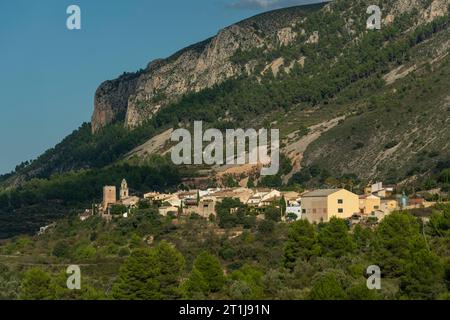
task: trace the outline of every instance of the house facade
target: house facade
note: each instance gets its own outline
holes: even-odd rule
[[[313,223],[328,222],[333,217],[346,219],[359,212],[359,199],[358,195],[344,189],[320,189],[303,194],[301,199],[302,211],[302,217]]]
[[[394,211],[399,209],[399,206],[397,201],[392,199],[388,199],[386,200],[382,200],[381,203],[381,211],[382,211],[388,214],[393,212]]]
[[[302,210],[301,201],[299,200],[294,200],[296,201],[289,200],[288,202],[287,200],[286,212],[286,216],[288,216],[290,214],[294,214],[297,216],[297,220],[303,219],[302,218]]]
[[[359,197],[359,205],[360,213],[364,215],[368,215],[376,211],[381,210],[381,198],[371,194],[369,195],[364,195]]]

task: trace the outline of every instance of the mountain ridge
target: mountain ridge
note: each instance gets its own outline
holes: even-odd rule
[[[255,72],[255,64],[250,58],[242,66],[232,60],[237,53],[258,49],[269,52],[277,46],[287,46],[301,36],[306,36],[306,42],[315,43],[320,37],[316,30],[306,30],[301,27],[308,18],[307,13],[314,11],[329,12],[340,8],[343,4],[355,5],[350,1],[338,1],[306,6],[298,6],[271,11],[246,19],[223,29],[215,36],[182,49],[166,59],[158,59],[150,63],[146,69],[134,74],[127,74],[114,80],[107,81],[100,86],[95,94],[94,110],[91,123],[93,132],[97,132],[102,127],[117,120],[124,121],[126,127],[135,128],[151,118],[162,108],[175,101],[184,94],[201,91],[235,77],[248,76]],[[388,12],[384,12],[384,24],[391,24],[398,14],[416,10],[420,11],[418,24],[432,21],[435,18],[446,13],[448,2],[444,0],[424,1],[407,1],[401,0],[388,7]],[[356,42],[358,35],[352,28],[353,20],[349,19],[346,23],[350,33],[355,33]],[[293,30],[299,26],[299,30]]]
[[[367,7],[371,1],[341,0],[324,4],[287,8],[264,13],[236,23],[241,26],[264,25],[269,31],[258,31],[266,34],[265,47],[248,49],[233,48],[234,53],[226,64],[242,72],[241,76],[230,78],[210,88],[167,98],[164,89],[154,93],[152,100],[140,100],[132,95],[147,80],[146,70],[152,72],[177,59],[186,52],[205,49],[214,37],[185,48],[165,60],[158,59],[149,63],[146,69],[133,73],[125,73],[116,80],[107,81],[98,88],[96,96],[96,106],[91,124],[85,124],[55,147],[47,151],[34,162],[20,165],[16,173],[2,178],[4,185],[18,186],[33,178],[47,178],[52,175],[85,168],[99,168],[119,160],[135,148],[168,129],[181,125],[189,125],[189,121],[202,120],[218,127],[242,125],[258,127],[271,125],[269,119],[287,112],[293,124],[283,128],[283,137],[295,133],[294,122],[302,127],[315,125],[332,119],[326,115],[341,116],[342,100],[348,99],[348,93],[341,94],[342,90],[352,90],[353,83],[366,88],[358,95],[363,97],[374,86],[383,86],[384,77],[404,63],[400,60],[408,59],[407,47],[414,47],[416,42],[421,42],[440,30],[438,26],[431,26],[431,31],[424,30],[422,35],[414,35],[416,28],[447,15],[449,0],[384,1],[380,3],[383,10],[383,29],[379,32],[366,31]],[[284,17],[285,14],[298,22],[294,27],[288,18],[280,22],[273,21],[273,17]],[[376,51],[380,45],[384,53],[361,52],[363,46]],[[319,159],[307,155],[303,161],[310,164]],[[134,124],[143,123],[130,130],[127,122],[133,119]],[[177,78],[182,71],[173,70],[171,77]],[[168,104],[160,108],[161,103],[154,100],[166,100]],[[308,154],[320,153],[307,150]],[[358,173],[364,175],[364,167]],[[363,66],[367,59],[372,60]],[[310,118],[311,113],[318,115]],[[233,29],[236,24],[227,28]]]
[[[245,19],[219,31],[217,35],[182,49],[165,59],[158,59],[150,62],[145,70],[133,74],[126,74],[116,79],[107,81],[100,85],[95,95],[94,110],[91,123],[93,132],[116,120],[125,120],[125,125],[129,127],[136,127],[153,114],[158,111],[162,104],[168,104],[184,93],[197,92],[220,83],[227,79],[244,74],[239,65],[230,62],[230,58],[239,50],[247,50],[263,45],[264,40],[260,38],[253,28],[258,27],[258,20],[263,25],[266,32],[272,28],[267,28],[269,17],[281,15],[286,19],[295,20],[309,10],[317,10],[323,7],[326,3],[322,4],[290,7],[259,14],[253,17]],[[286,20],[280,23],[280,18],[274,20],[275,30],[278,30],[277,25],[286,25]],[[280,34],[281,41],[286,42],[291,35],[288,30],[286,35]],[[146,102],[149,106],[143,106]]]

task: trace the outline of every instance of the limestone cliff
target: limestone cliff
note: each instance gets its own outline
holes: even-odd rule
[[[424,88],[436,88],[448,94],[448,88],[440,88],[436,83],[446,84],[444,62],[448,60],[449,22],[445,25],[450,0],[380,0],[377,4],[382,8],[383,27],[394,25],[387,41],[371,49],[372,40],[366,27],[367,8],[374,0],[336,0],[328,4],[287,8],[265,13],[245,20],[220,31],[216,36],[182,50],[166,59],[156,60],[137,73],[125,73],[117,79],[104,82],[96,92],[92,125],[84,124],[61,142],[27,166],[10,175],[4,185],[19,186],[34,178],[48,178],[53,175],[79,169],[100,168],[125,157],[134,150],[145,150],[137,155],[153,152],[151,140],[162,134],[161,130],[176,127],[171,116],[187,105],[188,113],[197,109],[197,105],[186,103],[170,105],[184,94],[202,90],[234,77],[239,77],[235,90],[228,90],[227,86],[219,86],[214,95],[193,95],[206,100],[200,111],[210,111],[221,122],[256,127],[268,123],[279,124],[289,137],[292,131],[299,131],[286,146],[297,146],[288,152],[298,166],[318,163],[335,172],[351,171],[365,177],[371,168],[380,167],[370,175],[389,171],[393,165],[407,172],[415,163],[408,155],[422,152],[416,138],[410,138],[402,124],[414,124],[432,155],[447,143],[435,138],[436,133],[426,131],[435,126],[421,118],[433,119],[424,113],[435,109],[437,115],[447,115],[448,99],[434,93],[433,98],[441,98],[431,107],[422,107],[433,100],[407,82],[397,89],[402,81],[419,82],[416,77],[423,77]],[[301,144],[305,126],[313,127],[348,114],[353,115],[356,108],[368,117],[363,131],[366,135],[374,130],[369,138],[357,133],[355,142],[349,142],[360,122],[353,116],[326,132],[322,130],[311,131],[311,135],[321,132],[321,136],[308,145]],[[384,97],[384,89],[406,96],[407,88],[414,88],[418,97],[410,96],[408,111],[396,117],[386,117],[385,123],[380,123],[381,116],[377,108],[391,110],[392,97]],[[145,126],[140,130],[105,131],[95,135],[88,134],[114,122],[130,127],[137,126],[153,116],[157,111],[161,113],[161,124]],[[435,26],[427,26],[425,34],[415,44],[411,42],[417,27],[433,20],[443,20]],[[369,57],[366,52],[376,53],[379,47],[383,54],[366,63]],[[423,76],[430,72],[443,72],[438,79]],[[447,151],[441,150],[441,156],[429,160],[446,161]],[[384,149],[396,142],[400,145],[398,152],[395,148]],[[176,121],[191,120],[184,113]],[[379,88],[375,91],[363,91],[372,85]],[[393,162],[391,155],[394,151],[400,155]],[[382,91],[381,76],[387,85]],[[230,100],[223,103],[222,93]],[[338,147],[338,138],[342,140],[343,147]],[[380,129],[389,123],[385,133]],[[346,128],[350,131],[336,133]],[[448,134],[440,135],[448,140]],[[389,61],[382,60],[389,56]]]
[[[115,80],[106,81],[100,85],[95,94],[95,108],[92,117],[92,127],[93,131],[96,131],[102,127],[120,118],[125,116],[127,109],[129,97],[136,91],[139,75],[138,73],[134,74],[125,74]]]
[[[168,58],[155,61],[149,64],[144,71],[134,74],[127,74],[115,80],[104,82],[98,89],[95,96],[95,107],[92,119],[92,127],[94,131],[125,116],[125,125],[129,127],[137,126],[150,117],[161,108],[185,93],[192,92],[197,92],[215,85],[229,78],[252,72],[251,62],[244,67],[232,62],[232,57],[239,51],[246,51],[257,48],[265,48],[269,49],[277,45],[286,45],[295,40],[297,33],[291,30],[291,26],[302,21],[305,14],[304,9],[281,10],[264,14],[241,22],[221,30],[216,36],[182,50]]]
[[[186,93],[197,92],[220,83],[227,79],[253,73],[256,65],[255,60],[248,60],[240,64],[233,62],[233,58],[237,53],[260,49],[266,53],[277,47],[287,46],[302,37],[306,43],[317,44],[322,37],[317,30],[307,30],[308,23],[308,5],[273,11],[245,20],[222,30],[214,37],[184,49],[166,59],[157,60],[149,64],[146,69],[136,73],[125,74],[115,80],[104,82],[98,89],[95,96],[95,108],[92,118],[92,128],[94,132],[113,121],[124,121],[127,127],[135,127],[151,117],[163,107]],[[447,12],[450,0],[398,0],[394,1],[381,1],[384,24],[390,24],[402,13],[418,10],[418,18],[412,28],[423,23],[426,23]],[[370,5],[373,1],[348,1],[346,10],[341,17],[347,21],[349,35],[358,39],[357,31],[352,29],[355,16],[365,19],[360,13],[365,11],[364,7]],[[323,12],[340,11],[343,1],[319,5]],[[283,69],[288,72],[294,66],[291,64]],[[266,62],[266,69],[270,69],[273,62]]]
[[[178,96],[188,92],[197,92],[221,82],[226,79],[241,74],[241,69],[229,60],[238,48],[260,47],[264,42],[254,32],[245,26],[236,25],[221,31],[216,37],[192,47],[169,59],[149,68],[140,76],[137,90],[129,97],[126,119],[126,125],[134,127],[140,124],[143,120],[148,118],[162,106]]]

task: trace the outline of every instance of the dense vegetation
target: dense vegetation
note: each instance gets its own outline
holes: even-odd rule
[[[374,116],[380,117],[379,110],[389,104],[398,105],[406,96],[405,92],[416,92],[426,84],[421,81],[406,82],[397,94],[385,92],[382,76],[392,68],[411,59],[412,49],[449,26],[449,15],[439,18],[408,33],[408,29],[415,13],[403,14],[394,23],[378,32],[364,32],[364,19],[352,13],[360,39],[353,45],[349,45],[353,38],[348,32],[341,11],[337,9],[326,13],[312,11],[304,27],[308,30],[317,30],[322,37],[320,43],[307,43],[302,35],[292,45],[278,47],[272,50],[259,49],[257,53],[238,52],[238,55],[252,54],[248,57],[236,59],[235,64],[240,61],[256,59],[260,68],[279,56],[283,57],[286,65],[304,56],[306,62],[302,69],[298,64],[288,73],[282,72],[276,77],[270,73],[263,76],[258,72],[251,76],[234,79],[198,93],[188,94],[176,102],[164,108],[145,124],[133,130],[127,130],[120,122],[110,125],[93,135],[89,124],[84,124],[55,147],[34,161],[24,163],[18,166],[15,174],[1,177],[0,182],[6,186],[17,177],[23,186],[0,194],[0,238],[24,232],[35,232],[37,228],[75,207],[83,207],[100,198],[101,184],[117,184],[122,177],[130,177],[130,183],[138,190],[165,189],[178,185],[181,176],[168,167],[154,168],[147,173],[142,172],[147,170],[138,166],[125,167],[110,164],[120,163],[123,156],[133,148],[167,127],[190,123],[195,120],[202,120],[219,129],[265,125],[269,127],[268,118],[275,113],[284,113],[317,105],[324,109],[354,101],[360,96],[375,90],[375,95],[369,99],[368,108],[361,116],[351,118],[324,140],[333,141],[334,137],[348,137],[339,149],[351,153],[364,153],[368,147],[360,140],[369,139],[367,125]],[[449,167],[444,160],[436,164],[436,169],[430,172],[430,160],[436,162],[446,155],[424,150],[405,174],[399,174],[392,166],[376,168],[380,172],[386,172],[389,178],[384,182],[395,183],[416,174],[428,174],[413,188],[438,187],[448,190],[445,173]],[[307,166],[290,180],[290,188],[309,186],[352,187],[362,179],[344,171],[339,177],[331,171],[337,167],[323,164]],[[286,157],[282,156],[282,169],[277,176],[265,178],[258,182],[260,186],[284,188],[283,176],[293,168]],[[415,115],[422,106],[414,104],[407,113],[402,107],[395,108],[401,112]],[[386,150],[395,147],[398,141],[393,138],[382,145]],[[426,83],[433,81],[435,88],[445,85],[434,81],[442,74],[438,74]],[[238,185],[231,177],[224,185],[231,186]],[[386,113],[387,120],[396,119],[392,114]],[[428,89],[428,95],[436,95],[434,91]],[[396,123],[389,123],[389,127],[397,127]],[[338,52],[344,53],[335,61]],[[19,223],[26,218],[28,224]],[[24,182],[33,178],[41,179]],[[168,179],[162,179],[167,173]]]
[[[287,46],[277,46],[271,49],[261,48],[245,52],[239,51],[233,59],[236,64],[243,64],[253,60],[256,64],[255,71],[252,75],[236,78],[197,93],[187,94],[179,100],[164,108],[153,118],[135,130],[129,131],[120,123],[110,125],[93,135],[89,124],[84,124],[56,146],[34,161],[21,163],[16,169],[16,173],[21,175],[23,179],[38,178],[47,178],[56,173],[85,168],[100,168],[115,162],[132,149],[163,129],[202,120],[219,129],[243,126],[248,127],[249,122],[254,126],[263,125],[270,113],[285,112],[317,105],[325,108],[333,101],[337,101],[341,104],[354,100],[367,93],[384,85],[382,76],[393,67],[408,61],[411,55],[411,49],[448,27],[449,15],[435,19],[433,22],[419,27],[412,32],[406,33],[417,18],[417,12],[406,13],[396,18],[394,23],[385,27],[379,32],[365,32],[365,9],[364,4],[358,6],[355,12],[345,12],[345,0],[334,3],[335,9],[329,12],[318,11],[312,6],[305,24],[300,27],[310,31],[318,31],[322,39],[317,43],[307,43],[308,34],[303,35]],[[262,77],[259,70],[278,57],[284,58],[284,65],[288,66],[301,58],[305,58],[304,68],[296,63],[289,73],[281,71],[276,77],[268,72]],[[357,43],[344,22],[348,19],[354,19],[354,25],[359,38]],[[255,18],[255,25],[262,28],[256,21],[263,18]],[[0,178],[1,182],[10,176],[5,176]],[[301,34],[301,30],[295,30]]]
[[[337,153],[349,155],[352,159],[375,158],[374,150],[386,153],[405,146],[402,139],[413,124],[433,134],[417,131],[418,136],[407,141],[419,149],[376,169],[390,184],[409,178],[413,183],[406,191],[414,192],[436,188],[448,193],[450,189],[450,161],[443,147],[447,135],[432,131],[448,127],[446,111],[437,99],[448,92],[449,66],[448,58],[439,65],[426,64],[422,69],[389,87],[383,77],[393,68],[418,61],[419,47],[428,41],[440,42],[439,34],[447,35],[450,17],[446,15],[410,31],[417,19],[417,11],[397,16],[394,23],[378,32],[365,32],[365,3],[354,4],[353,11],[345,11],[346,1],[336,1],[331,11],[310,11],[304,25],[294,28],[300,36],[288,46],[265,47],[237,52],[232,61],[243,69],[248,62],[255,62],[253,75],[236,78],[197,93],[188,94],[164,108],[139,128],[130,130],[115,122],[92,135],[90,124],[85,124],[36,160],[19,164],[14,172],[0,177],[0,239],[13,237],[0,245],[0,298],[47,299],[375,299],[449,299],[450,295],[450,206],[438,205],[427,223],[408,212],[393,213],[378,225],[351,226],[347,221],[333,219],[327,223],[312,225],[303,220],[288,224],[280,221],[280,210],[275,206],[266,210],[264,220],[259,219],[255,211],[236,200],[227,199],[217,206],[217,217],[205,221],[196,215],[189,217],[161,217],[155,207],[142,203],[127,220],[116,217],[110,224],[95,216],[82,223],[76,215],[100,200],[103,185],[118,185],[124,177],[137,194],[147,191],[171,191],[180,186],[183,174],[166,159],[156,158],[138,165],[122,159],[130,150],[166,128],[184,126],[200,120],[215,128],[274,126],[274,118],[284,116],[283,129],[293,123],[302,135],[308,133],[307,126],[296,117],[297,112],[314,110],[318,115],[350,113],[349,117],[311,146],[312,152],[326,150],[333,162],[308,163],[285,184],[282,178],[292,170],[291,162],[282,155],[280,174],[258,180],[258,186],[300,190],[306,186],[339,187],[355,190],[366,185],[362,177],[348,171],[349,164]],[[82,264],[82,291],[68,291],[65,284],[66,277],[62,264]],[[373,291],[366,288],[366,268],[377,264],[382,270],[382,289]],[[284,58],[284,64],[277,75],[262,70],[276,58]],[[32,236],[40,227],[55,221],[57,225],[42,236]],[[318,44],[306,41],[314,30],[321,36]],[[237,186],[238,182],[231,175],[224,183],[228,186]],[[443,200],[440,193],[425,195],[430,200]],[[264,33],[261,21],[255,19],[255,26]],[[421,136],[437,136],[431,142],[423,140]],[[250,177],[249,186],[254,186],[258,177]],[[349,31],[349,21],[353,21],[355,35]],[[384,131],[382,140],[373,133]],[[435,110],[425,103],[438,105]],[[337,146],[333,153],[328,144]],[[303,59],[304,66],[294,62]],[[316,123],[325,120],[317,116]],[[291,66],[289,73],[283,68]],[[378,141],[369,145],[372,138]]]
[[[34,179],[20,187],[7,192],[0,192],[0,239],[23,233],[34,233],[41,227],[52,222],[57,218],[91,207],[93,203],[99,203],[102,198],[102,190],[104,185],[112,185],[119,186],[124,177],[129,182],[135,192],[164,191],[176,190],[181,181],[181,176],[179,170],[164,158],[154,158],[145,165],[135,166],[127,164],[117,165],[95,170],[84,170],[53,176],[49,179]]]
[[[311,299],[315,300],[332,299],[448,299],[450,295],[450,267],[449,254],[450,206],[436,206],[427,224],[407,212],[397,212],[386,217],[378,226],[358,225],[350,227],[345,221],[333,218],[330,222],[313,225],[304,220],[288,224],[269,219],[254,222],[246,225],[245,221],[238,222],[238,228],[226,226],[222,230],[213,222],[195,217],[161,217],[154,208],[137,209],[129,219],[119,218],[108,224],[95,216],[82,223],[76,218],[65,219],[45,235],[36,238],[18,237],[0,246],[1,271],[0,276],[1,298],[46,299]],[[80,264],[82,272],[82,290],[67,290],[65,283],[67,277],[61,264]],[[382,269],[381,290],[369,290],[366,285],[366,269],[373,264]],[[245,211],[245,205],[234,203],[231,199],[222,205],[219,221],[225,218],[224,213],[238,205]]]

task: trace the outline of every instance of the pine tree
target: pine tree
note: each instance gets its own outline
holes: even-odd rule
[[[313,285],[309,297],[312,300],[346,300],[347,296],[344,289],[342,284],[339,280],[337,276],[332,272],[328,272],[323,274],[319,274],[316,279],[313,280]]]
[[[284,251],[284,265],[286,268],[293,269],[297,260],[300,259],[307,260],[315,254],[318,253],[317,236],[316,231],[314,226],[310,224],[307,220],[300,220],[291,224],[288,235],[288,239]]]
[[[183,288],[185,296],[191,299],[203,299],[209,292],[209,288],[208,284],[204,278],[202,273],[198,269],[194,267],[187,281],[184,283]]]
[[[55,292],[52,286],[51,281],[51,276],[46,272],[39,268],[32,268],[25,272],[21,285],[20,290],[20,298],[24,300],[51,300],[55,298]]]
[[[434,254],[425,249],[419,251],[414,253],[412,258],[405,268],[405,273],[401,278],[400,287],[403,293],[407,295],[407,297],[414,299],[423,299],[428,300],[437,299],[440,295],[446,291],[444,280],[444,268],[438,257]]]
[[[416,218],[406,212],[398,212],[390,215],[384,218],[377,228],[375,232],[376,237],[374,245],[375,252],[376,264],[382,268],[383,272],[391,276],[404,275],[406,266],[412,259],[414,253],[426,248],[426,243],[420,230],[421,228]]]
[[[286,213],[287,204],[285,198],[283,194],[280,200],[280,204],[281,212],[282,217],[284,217]]]
[[[121,300],[146,300],[161,299],[162,295],[159,291],[159,283],[157,279],[160,272],[155,250],[142,249],[134,250],[121,267],[119,273],[119,277],[113,288],[113,298]]]
[[[201,274],[207,286],[209,292],[216,292],[221,290],[224,284],[225,280],[224,273],[219,260],[214,256],[204,251],[198,255],[194,263],[194,272]]]
[[[321,248],[321,253],[326,256],[335,257],[339,257],[346,254],[354,252],[355,245],[352,238],[349,233],[349,229],[344,220],[333,217],[327,224],[320,228],[318,236],[318,240]]]
[[[148,300],[175,299],[181,297],[181,292],[179,287],[182,269],[184,269],[184,259],[180,252],[168,243],[163,240],[158,246],[152,249],[136,249],[126,260],[122,266],[119,273],[119,277],[113,288],[113,297],[117,299],[138,300]]]

